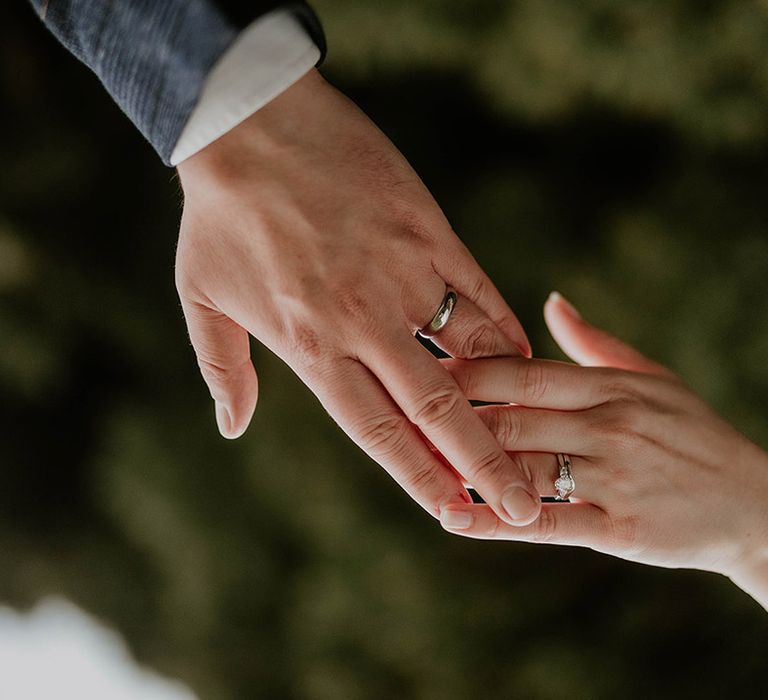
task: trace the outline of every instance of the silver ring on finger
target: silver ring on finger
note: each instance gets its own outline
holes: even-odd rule
[[[438,309],[429,323],[417,331],[421,336],[429,338],[435,335],[445,327],[457,303],[457,295],[453,290],[448,289]]]
[[[572,465],[572,461],[569,455],[562,453],[556,455],[559,471],[559,475],[554,484],[556,494],[555,499],[559,501],[564,501],[568,500],[575,490],[576,486],[571,469]]]

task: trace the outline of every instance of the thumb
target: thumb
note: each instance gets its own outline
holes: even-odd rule
[[[671,372],[661,365],[650,360],[633,348],[606,332],[587,323],[573,306],[559,292],[552,292],[544,307],[544,316],[548,327],[553,337],[564,352],[579,365],[609,367],[664,376],[672,376]]]
[[[258,399],[258,379],[250,357],[249,337],[247,331],[221,312],[197,303],[182,299],[182,305],[191,341],[196,354],[201,373],[215,402],[217,426],[223,437],[233,439],[243,434],[251,420]]]

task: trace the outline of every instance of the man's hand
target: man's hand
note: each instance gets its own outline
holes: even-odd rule
[[[454,357],[531,354],[529,344],[517,319],[453,231],[423,183],[392,144],[361,111],[313,70],[270,104],[178,168],[186,198],[177,255],[177,286],[201,371],[215,401],[221,434],[234,439],[245,431],[257,402],[257,378],[249,356],[249,332],[290,365],[350,437],[382,465],[418,503],[437,518],[445,504],[469,502],[465,481],[472,484],[503,520],[516,526],[532,522],[541,510],[538,495],[470,406],[452,377],[413,336],[430,321],[450,285],[459,295],[456,311],[435,340]],[[437,448],[452,468],[428,448],[424,436]]]

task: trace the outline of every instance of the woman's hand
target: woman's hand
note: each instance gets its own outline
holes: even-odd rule
[[[585,367],[550,361],[515,359],[450,360],[445,363],[470,399],[518,404],[477,408],[478,413],[503,445],[529,474],[542,496],[552,496],[558,472],[555,453],[570,454],[576,489],[571,503],[546,503],[538,520],[527,526],[514,528],[499,520],[486,505],[454,505],[443,511],[441,522],[447,530],[470,537],[584,546],[632,561],[668,567],[688,567],[726,574],[768,608],[768,455],[722,420],[673,374],[613,337],[587,324],[561,295],[553,294],[545,307],[545,317],[552,334],[566,353]]]

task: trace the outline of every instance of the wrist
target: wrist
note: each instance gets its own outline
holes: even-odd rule
[[[723,572],[740,588],[751,595],[768,610],[768,511],[763,505],[768,499],[768,455],[761,453],[759,459],[755,460],[755,469],[751,472],[757,476],[754,486],[756,492],[754,516],[749,519],[742,531],[738,557],[732,563],[728,571]]]
[[[252,182],[255,172],[253,168],[276,156],[286,148],[299,142],[311,118],[317,118],[311,113],[316,105],[318,94],[329,85],[314,67],[277,97],[194,155],[181,162],[177,167],[178,173],[185,191],[195,182],[202,180],[205,186],[239,177],[245,172]]]

